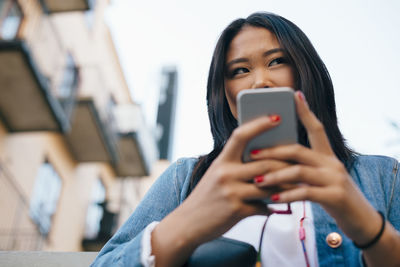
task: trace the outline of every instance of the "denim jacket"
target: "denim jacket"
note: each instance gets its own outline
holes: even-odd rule
[[[132,215],[103,248],[91,266],[141,266],[140,260],[141,254],[141,241],[144,228],[153,221],[160,221],[184,201],[188,195],[191,175],[197,161],[196,157],[180,159],[169,167],[158,179],[147,193]],[[388,221],[399,231],[400,227],[400,179],[399,162],[392,158],[381,156],[357,156],[349,171],[350,175],[373,207],[377,210],[382,211]],[[321,266],[363,266],[361,258],[361,251],[355,247],[350,239],[346,237],[336,224],[334,219],[325,212],[320,205],[313,202],[312,206],[319,264]],[[327,235],[335,231],[343,236],[343,242],[338,248],[331,248],[326,242]]]

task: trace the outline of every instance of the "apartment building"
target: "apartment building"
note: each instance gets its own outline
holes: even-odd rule
[[[159,154],[155,138],[142,119],[141,107],[132,99],[122,71],[110,32],[104,20],[104,14],[109,0],[0,0],[0,250],[42,250],[65,251],[98,250],[121,223],[127,218],[150,184],[167,166],[169,162],[157,160]]]

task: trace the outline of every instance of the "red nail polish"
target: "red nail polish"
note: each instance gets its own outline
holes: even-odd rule
[[[272,201],[278,201],[280,198],[279,194],[275,194],[270,197]]]
[[[257,149],[250,152],[252,153],[250,154],[255,155],[257,154],[261,151]]]
[[[264,176],[258,176],[254,178],[254,182],[256,183],[260,183],[264,181]]]
[[[305,101],[305,97],[302,91],[297,91],[297,94],[302,101]]]
[[[271,121],[276,122],[280,121],[281,119],[282,118],[278,115],[271,115],[270,117]]]

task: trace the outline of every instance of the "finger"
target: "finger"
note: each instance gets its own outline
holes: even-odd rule
[[[325,154],[332,155],[334,154],[331,147],[329,140],[327,136],[323,125],[317,118],[314,113],[310,110],[305,98],[301,91],[297,91],[295,95],[296,108],[298,116],[300,120],[304,126],[307,132],[309,141],[312,148],[317,151],[321,152]]]
[[[268,174],[264,177],[264,181],[255,184],[260,187],[264,187],[262,188],[268,187],[275,186],[283,184],[297,184],[317,186],[324,186],[332,182],[325,179],[321,179],[324,175],[321,170],[315,168],[302,165],[295,165]]]
[[[280,120],[274,120],[267,116],[262,116],[244,124],[238,127],[234,130],[232,134],[221,153],[221,158],[236,159],[241,159],[244,149],[246,145],[251,139],[265,131],[266,131],[278,125]]]
[[[306,200],[320,203],[321,204],[326,204],[330,202],[335,196],[330,191],[320,187],[306,186],[299,186],[298,188],[278,193],[280,194],[273,195],[274,203],[287,203]]]
[[[263,159],[265,160],[260,160],[249,162],[244,164],[240,167],[235,170],[235,174],[234,175],[240,180],[244,181],[248,181],[260,176],[264,175],[270,172],[285,168],[291,165],[290,163],[284,161],[271,159]]]
[[[266,189],[260,188],[251,183],[236,183],[236,184],[225,190],[225,197],[228,198],[232,198],[237,197],[242,200],[244,201],[261,200],[269,198],[273,191]]]
[[[260,150],[256,155],[252,155],[252,159],[267,158],[281,161],[302,163],[303,164],[313,166],[319,166],[325,163],[332,158],[318,152],[312,150],[299,144],[294,144],[292,145],[284,145]]]

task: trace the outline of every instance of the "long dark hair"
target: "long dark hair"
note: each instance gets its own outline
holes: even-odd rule
[[[338,158],[348,167],[355,152],[345,145],[345,141],[338,127],[335,104],[333,86],[330,76],[324,64],[306,35],[292,22],[278,15],[264,12],[253,13],[245,19],[238,19],[232,22],[222,33],[216,45],[209,71],[207,90],[207,101],[208,113],[214,144],[213,150],[207,155],[200,156],[191,177],[191,189],[193,189],[213,161],[220,153],[224,145],[238,124],[231,112],[225,94],[224,76],[227,51],[232,40],[241,30],[245,26],[262,27],[274,33],[281,47],[285,52],[287,59],[295,74],[295,90],[301,90],[304,94],[311,109],[322,123],[325,128],[333,150]],[[305,146],[309,146],[307,134],[303,126],[299,122],[299,142]]]

